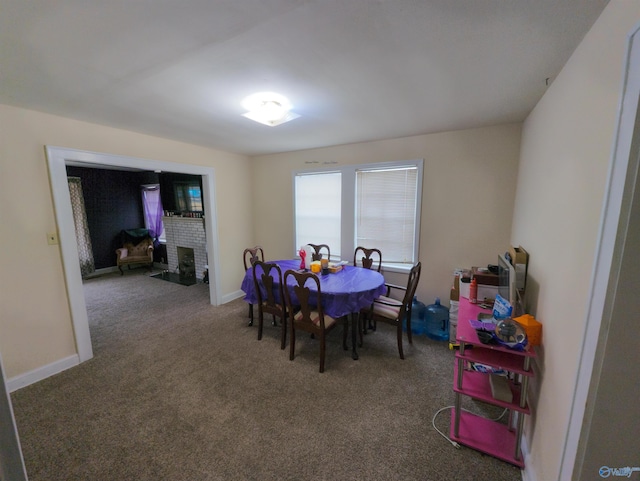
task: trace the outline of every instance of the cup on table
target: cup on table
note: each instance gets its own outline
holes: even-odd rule
[[[328,259],[321,259],[321,266],[322,274],[325,275],[329,274]]]
[[[321,263],[318,261],[315,261],[311,262],[311,272],[314,273],[320,273],[321,269]]]

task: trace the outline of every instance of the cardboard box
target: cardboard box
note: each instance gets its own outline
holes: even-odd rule
[[[456,343],[457,329],[457,322],[454,322],[450,321],[449,324],[449,342],[452,343]]]
[[[489,374],[490,385],[493,398],[510,404],[513,400],[513,394],[510,387],[509,382],[505,376],[494,374]]]
[[[526,282],[529,256],[526,250],[521,246],[518,247],[510,246],[509,253],[511,257],[511,262],[515,269],[516,273],[516,288],[523,291],[526,287]]]
[[[498,293],[499,287],[490,285],[478,284],[477,289],[477,300],[479,303],[483,302],[485,298],[490,299],[494,299]],[[460,291],[459,296],[464,298],[469,299],[470,289],[470,279],[462,278],[460,281]]]
[[[467,277],[462,277],[459,283],[460,287],[460,291],[459,295],[460,297],[469,298],[470,283],[471,279]]]
[[[342,270],[343,269],[343,265],[341,264],[330,263],[328,264],[329,272],[332,273],[336,273]]]
[[[450,300],[453,301],[459,301],[460,293],[460,284],[459,279],[460,279],[458,275],[457,274],[454,278],[454,284],[450,292]]]
[[[495,299],[498,292],[499,287],[497,286],[490,285],[478,284],[477,295],[477,299],[478,303],[482,302],[486,299]]]
[[[542,324],[536,320],[533,316],[528,314],[523,315],[512,319],[522,325],[527,335],[528,343],[533,346],[541,345],[542,337]]]
[[[499,276],[485,270],[478,270],[481,268],[476,267],[472,267],[472,275],[476,280],[479,285],[482,284],[492,286],[499,286]]]

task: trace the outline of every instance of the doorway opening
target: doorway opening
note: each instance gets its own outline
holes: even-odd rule
[[[215,177],[213,168],[193,165],[146,159],[47,146],[46,151],[50,177],[64,271],[79,362],[83,362],[93,357],[86,304],[83,293],[82,279],[78,262],[78,255],[74,224],[67,180],[67,165],[73,166],[125,170],[141,170],[191,174],[202,176],[202,201],[208,214],[205,226],[208,261],[208,280],[210,303],[216,307],[221,297],[218,267],[218,235],[216,209],[214,205],[215,193]]]

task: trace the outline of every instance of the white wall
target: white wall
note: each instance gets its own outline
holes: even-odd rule
[[[48,145],[149,159],[214,167],[216,177],[216,201],[218,216],[221,293],[225,296],[236,292],[242,280],[241,258],[243,246],[253,244],[251,221],[250,161],[247,157],[154,137],[7,106],[0,105],[0,206],[0,233],[3,247],[0,251],[0,263],[4,279],[0,293],[2,312],[0,319],[0,347],[8,379],[65,359],[76,352],[59,245],[47,245],[46,233],[57,231],[44,147]]]
[[[525,428],[530,455],[526,466],[531,479],[552,480],[558,477],[587,315],[588,298],[608,169],[610,161],[620,91],[627,34],[640,18],[640,3],[627,1],[616,1],[610,3],[524,124],[511,242],[525,246],[530,254],[527,307],[543,324],[543,345],[540,374],[533,397],[534,414]]]
[[[419,256],[422,263],[422,273],[417,292],[418,298],[429,305],[439,296],[445,304],[453,279],[453,270],[457,267],[485,266],[489,263],[496,264],[498,254],[508,250],[520,144],[521,124],[517,123],[482,128],[347,145],[257,157],[252,159],[253,186],[255,194],[253,204],[256,242],[265,247],[265,255],[272,259],[292,257],[294,252],[292,171],[339,165],[418,159],[424,159],[423,189]]]

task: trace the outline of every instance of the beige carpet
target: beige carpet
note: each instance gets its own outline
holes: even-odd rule
[[[263,340],[257,342],[257,327],[247,327],[247,306],[241,299],[216,308],[208,304],[208,285],[181,286],[149,277],[149,273],[138,269],[85,281],[85,290],[94,351],[93,360],[11,394],[30,481],[76,480],[422,480],[521,480],[520,469],[466,447],[454,448],[431,427],[435,411],[452,403],[453,352],[445,344],[421,337],[405,348],[406,361],[399,360],[394,332],[387,325],[366,336],[357,362],[341,346],[341,332],[334,330],[329,339],[325,374],[318,373],[318,343],[303,332],[297,336],[296,358],[289,362],[287,350],[279,350],[279,329],[266,324]],[[480,403],[465,401],[466,408],[493,416],[497,412]],[[435,423],[446,434],[449,429],[449,412],[443,412]]]

